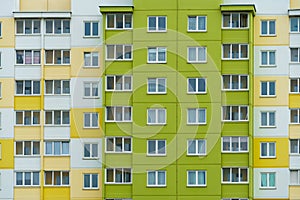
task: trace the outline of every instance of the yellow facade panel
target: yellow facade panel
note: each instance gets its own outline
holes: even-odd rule
[[[71,0],[48,0],[48,11],[71,11]]]
[[[14,98],[15,110],[41,110],[42,108],[41,96],[17,96]]]
[[[288,138],[255,138],[254,141],[253,156],[254,154],[254,167],[257,168],[288,168],[289,164],[289,157],[286,155],[289,155],[289,142]],[[262,142],[275,142],[276,144],[276,157],[274,158],[260,158],[260,151],[261,149],[260,144]]]
[[[17,200],[40,200],[41,190],[40,188],[21,188],[15,187],[14,190],[14,199]]]
[[[47,11],[47,0],[20,0],[20,11]]]
[[[41,140],[41,127],[39,126],[15,126],[14,128],[14,132],[15,140]]]
[[[103,116],[102,118],[103,109],[101,108],[79,108],[77,109],[71,109],[71,119],[70,123],[71,129],[71,138],[102,138],[103,136],[103,130],[102,126],[103,122]],[[99,127],[97,128],[84,128],[84,113],[88,113],[86,112],[98,112],[99,114]]]
[[[0,107],[3,108],[13,108],[14,106],[14,90],[12,89],[15,83],[14,84],[14,79],[8,78],[2,78],[0,79],[1,85],[1,90],[2,88],[1,94]],[[0,47],[1,45],[1,39],[0,41]]]
[[[290,0],[290,9],[300,9],[300,1],[298,0]]]
[[[0,47],[3,48],[14,48],[14,43],[15,41],[13,36],[15,35],[14,28],[14,18],[0,18],[0,21],[2,25],[2,35],[0,41]]]
[[[300,108],[300,95],[296,94],[290,94],[289,97],[289,107],[292,108]]]
[[[0,139],[1,149],[0,169],[13,169],[14,167],[14,143],[13,139]]]
[[[300,186],[290,186],[289,190],[290,194],[290,200],[299,200],[300,198]]]
[[[70,66],[45,66],[44,71],[44,79],[47,80],[61,80],[70,79]]]
[[[55,171],[55,170],[62,171],[69,171],[70,169],[70,157],[68,156],[63,156],[65,157],[59,156],[45,156],[44,159],[44,170],[48,170]]]
[[[294,124],[290,124],[289,127],[289,137],[292,138],[296,139],[300,138],[300,125]]]
[[[70,188],[68,187],[44,187],[43,193],[44,191],[44,196],[43,200],[65,200],[70,199]]]

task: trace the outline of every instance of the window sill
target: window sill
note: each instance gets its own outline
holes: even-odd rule
[[[289,62],[290,65],[299,65],[300,63],[300,62]]]
[[[188,64],[206,64],[209,62],[205,61],[187,61]]]
[[[132,183],[133,182],[127,183],[115,183],[105,182],[106,185],[131,185]]]
[[[187,123],[187,126],[203,126],[207,125],[207,123]]]
[[[243,153],[247,154],[250,152],[248,151],[221,151],[221,153],[227,153],[232,154]]]
[[[14,155],[15,158],[39,158],[42,156],[38,155]]]
[[[188,95],[199,95],[197,94],[202,95],[203,95],[207,94],[206,90],[205,92],[187,92]]]
[[[13,126],[18,127],[39,127],[42,125],[38,124],[40,125],[24,125],[16,124]]]
[[[249,60],[249,58],[222,58],[222,61],[244,61]]]
[[[168,155],[166,154],[147,154],[147,157],[165,157]]]
[[[110,62],[130,62],[134,60],[132,59],[105,59],[105,61]]]
[[[26,33],[21,34],[23,33],[17,33],[14,35],[18,37],[19,36],[27,36],[25,37],[30,36],[28,37],[32,36],[30,37],[35,36],[42,36],[42,34],[40,33],[24,34]],[[46,35],[46,34],[45,33],[45,35]]]
[[[157,62],[153,61],[155,62],[147,61],[147,64],[166,64],[167,62],[168,61]]]
[[[99,96],[95,97],[88,97],[84,96],[83,99],[100,99],[100,97]]]
[[[299,127],[300,123],[289,123],[289,125],[296,126],[298,125]]]
[[[122,31],[131,30],[134,28],[107,28],[106,26],[105,30],[114,31]]]
[[[48,127],[56,127],[54,128],[61,127],[70,127],[70,125],[65,125],[59,124],[55,125],[51,124],[46,124],[43,126]]]
[[[38,66],[39,67],[43,64],[17,64],[16,62],[15,66],[17,67],[26,66],[33,66],[37,67]]]
[[[221,122],[225,123],[229,122],[230,123],[244,123],[242,122],[246,123],[244,122],[248,123],[250,121],[248,120],[221,120]]]
[[[259,187],[260,190],[276,190],[278,188],[274,187]]]
[[[258,67],[263,68],[276,68],[278,66],[276,65],[261,65]]]
[[[291,31],[288,33],[293,34],[300,34],[300,30],[299,32],[297,31]]]
[[[99,190],[99,186],[98,188],[82,188],[82,190],[88,190],[86,191],[91,190]]]
[[[42,186],[38,185],[14,185],[15,188],[39,188]],[[0,188],[0,190],[1,190],[1,189]]]
[[[158,124],[154,123],[147,123],[148,126],[164,126],[168,124],[165,123],[156,123]]]
[[[299,95],[300,93],[300,92],[289,92],[290,95]]]
[[[276,155],[275,157],[269,157],[265,156],[265,157],[260,156],[260,159],[277,159]]]
[[[148,95],[165,95],[168,93],[166,92],[147,92]]]
[[[84,69],[99,69],[101,67],[99,66],[83,66]]]
[[[277,35],[275,34],[260,34],[260,37],[277,37]]]
[[[167,33],[167,30],[147,30],[147,33]]]
[[[249,27],[222,27],[223,30],[245,30],[249,29]]]
[[[278,96],[274,95],[261,95],[258,97],[263,98],[276,98]]]
[[[225,184],[234,185],[240,184],[241,185],[246,185],[250,183],[248,182],[221,182],[221,184]]]
[[[195,33],[200,32],[204,33],[208,31],[206,30],[187,30],[188,33]]]
[[[95,39],[100,38],[100,36],[83,36],[84,39]]]
[[[165,188],[168,186],[164,185],[147,185],[147,188]]]
[[[198,187],[205,188],[208,186],[206,185],[187,185],[188,188],[194,188]]]
[[[105,121],[105,123],[132,123],[132,121]]]
[[[259,126],[259,128],[263,128],[270,129],[276,128],[276,126]]]
[[[15,97],[41,97],[41,94],[15,94]]]
[[[203,157],[207,156],[207,154],[187,154],[187,157]]]
[[[71,35],[71,33],[46,33],[43,35],[48,36],[58,36],[62,37],[66,36],[70,37]]]
[[[116,93],[114,92],[127,93],[125,92],[129,93],[127,92],[132,92],[132,90],[105,90],[105,92],[111,92]]]
[[[246,92],[250,90],[248,89],[221,89],[221,91],[226,92]]]
[[[295,153],[289,153],[289,156],[294,157],[300,157],[300,152],[299,154]]]
[[[99,129],[99,125],[98,127],[83,127],[83,129]]]
[[[99,160],[99,157],[90,158],[84,157],[83,156],[82,160]]]
[[[50,155],[46,154],[48,155],[44,155],[44,157],[57,157],[55,158],[60,157],[70,157],[70,153],[69,155],[56,155],[48,154]]]
[[[56,96],[54,97],[63,96],[71,96],[71,94],[44,94],[44,96]]]
[[[106,154],[132,154],[132,152],[115,152],[109,151],[105,151]]]

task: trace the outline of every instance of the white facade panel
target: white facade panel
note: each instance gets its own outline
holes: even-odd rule
[[[44,129],[44,139],[47,140],[64,139],[70,139],[70,127],[59,127],[49,126],[45,126]]]
[[[273,107],[254,107],[254,137],[288,137],[289,130],[287,125],[290,123],[290,111],[288,107],[275,107],[271,106]],[[261,112],[269,112],[267,111],[274,112],[275,112],[275,126],[273,127],[261,127]]]
[[[72,104],[72,108],[98,108],[102,107],[102,79],[100,78],[72,78],[71,81],[71,86]],[[84,83],[88,83],[91,82],[99,83],[98,86],[98,91],[99,97],[95,98],[92,98],[84,97]]]
[[[8,1],[4,0],[0,0],[0,2],[2,6],[0,6],[0,17],[12,17],[13,15],[13,11],[15,11],[15,7],[17,2],[15,1],[17,0],[12,0]],[[1,199],[1,194],[0,197]]]
[[[0,48],[1,60],[0,73],[0,77],[8,77],[13,78],[14,76],[14,68],[11,66],[14,66],[15,62],[14,57],[15,59],[15,50],[12,48]]]
[[[299,78],[300,76],[300,64],[290,64],[290,77],[293,78]]]
[[[71,99],[70,101],[71,97],[70,95],[45,95],[44,98],[44,109],[47,110],[68,110],[70,109]]]
[[[282,76],[288,76],[289,72],[289,70],[287,66],[289,64],[290,56],[290,51],[289,47],[285,46],[255,46],[254,49],[254,75],[259,76],[259,75],[264,76],[271,76],[275,75]],[[261,66],[261,52],[264,51],[275,51],[275,66],[265,67],[267,66]]]
[[[69,35],[45,35],[44,38],[44,47],[46,50],[59,49],[69,49],[71,48],[70,43],[71,45],[71,36]],[[77,31],[72,30],[75,32]]]
[[[13,192],[14,182],[13,170],[0,170],[0,177],[1,181],[0,190],[0,199],[3,200],[12,200],[13,198]]]
[[[15,79],[18,80],[40,80],[41,78],[41,66],[31,66],[23,65],[25,66],[17,65],[19,66],[15,66]]]
[[[14,136],[14,112],[13,108],[2,108],[0,109],[1,117],[1,123],[0,134],[0,138],[13,138]]]
[[[88,3],[86,1],[78,0],[72,0],[71,3],[72,13],[73,17],[75,15],[100,15],[99,7],[100,5],[101,0],[89,0]]]
[[[298,155],[290,155],[290,168],[293,169],[300,169],[300,156]]]
[[[37,50],[42,49],[42,37],[39,35],[26,35],[22,36],[16,35],[15,40],[16,38],[16,43],[15,45],[16,49],[24,49]]]
[[[290,33],[290,47],[295,47],[299,48],[300,46],[300,34],[298,33]]]
[[[89,139],[83,138],[79,138],[81,139],[71,139],[70,145],[71,147],[71,168],[101,168],[102,166],[102,139],[97,139],[93,138]],[[87,143],[93,143],[93,144],[97,143],[98,145],[98,156],[100,156],[96,159],[84,159],[84,144],[86,144]]]
[[[41,168],[41,161],[40,157],[28,157],[22,156],[24,157],[15,157],[15,159],[14,166],[15,164],[14,170],[19,171],[30,171],[34,170],[39,171]]]
[[[281,198],[286,198],[286,200],[289,196],[289,169],[287,168],[254,168],[254,180],[253,178],[254,184],[254,198],[270,198],[274,199]],[[263,172],[274,172],[276,173],[275,178],[275,188],[269,189],[265,188],[261,188],[261,173],[265,173]]]

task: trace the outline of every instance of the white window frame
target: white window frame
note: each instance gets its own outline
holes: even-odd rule
[[[105,108],[106,110],[105,122],[132,122],[132,117],[133,111],[131,106],[108,106]],[[113,110],[113,118],[115,118],[111,120],[107,119],[108,117],[108,108],[114,109]],[[117,113],[117,109],[121,109],[120,108],[122,109],[121,116],[122,114],[122,120],[118,120],[116,119]],[[125,109],[129,109],[130,111],[130,118],[129,120],[125,120]]]
[[[15,60],[15,65],[41,65],[41,50],[39,49],[25,49],[27,50],[21,49],[16,49]],[[26,56],[26,52],[29,52],[30,54],[30,58],[31,59],[27,60],[31,62],[27,63]],[[38,57],[35,57],[35,54],[38,53]],[[22,60],[19,60],[20,59]]]
[[[167,140],[163,139],[150,139],[152,140],[147,140],[147,156],[166,156],[167,154]],[[153,142],[155,143],[155,151],[154,153],[150,153],[149,150],[149,146],[150,144],[148,143]],[[164,142],[164,151],[166,152],[162,153],[158,152],[161,150],[158,147],[158,143],[160,142]]]
[[[44,57],[45,61],[45,65],[70,65],[71,63],[71,50],[69,49],[47,49],[46,48]],[[52,62],[47,63],[47,57],[48,53],[46,52],[49,52],[49,54],[52,50]],[[59,63],[56,59],[55,61],[56,56],[55,58],[56,53],[54,52],[60,52],[60,59],[61,59]],[[64,54],[65,52],[68,52],[69,56],[70,57],[64,56]]]
[[[71,83],[70,80],[51,80],[45,80],[45,84],[44,88],[45,92],[45,95],[70,95],[70,83]],[[55,86],[55,82],[57,82],[60,81],[60,93],[56,93],[55,90],[56,90]],[[50,83],[50,81],[52,82],[52,89],[51,93],[47,93],[47,82]],[[69,88],[65,87],[64,88],[65,84],[63,83],[68,83],[69,87]]]
[[[167,16],[148,16],[147,19],[147,31],[150,32],[167,32]],[[149,27],[150,23],[149,22],[150,18],[155,18],[156,21],[155,26],[156,24],[155,30],[150,30],[150,25]],[[164,18],[165,20],[165,28],[161,30],[159,28],[159,18]]]
[[[15,94],[17,96],[40,96],[41,94],[41,84],[40,80],[17,80],[15,82],[16,87]],[[29,82],[30,81],[30,86],[31,84],[30,88],[31,92],[28,94],[25,93],[26,89],[26,82]],[[22,93],[18,93],[18,84],[16,83],[21,82],[22,82],[23,87],[22,89]],[[35,85],[36,84],[33,84],[38,82],[39,84],[39,92],[35,94],[34,91]]]
[[[224,153],[245,153],[249,152],[249,137],[243,136],[226,136],[221,138],[221,152]],[[247,139],[247,150],[242,150],[241,148],[242,144],[240,143],[242,143],[241,139]],[[225,143],[224,139],[229,139],[229,141],[230,145],[229,150],[224,150],[224,141]],[[233,148],[233,139],[236,138],[238,139],[238,148],[237,146],[238,150],[237,151],[233,150],[234,146]]]
[[[260,173],[260,177],[259,181],[260,179],[260,184],[259,188],[262,189],[276,189],[276,182],[277,184],[276,177],[276,172],[262,172]],[[275,174],[275,186],[269,186],[270,182],[269,181],[270,174]],[[267,176],[267,186],[262,186],[261,183],[262,174],[266,174]]]
[[[148,78],[147,81],[147,94],[166,94],[167,92],[167,79],[165,78]],[[149,83],[149,81],[152,79],[156,80],[155,81],[155,91],[148,91],[150,90]],[[164,81],[163,87],[164,85],[164,91],[159,91],[159,81]]]
[[[222,44],[222,60],[248,60],[249,58],[249,44]],[[230,50],[228,54],[229,54],[229,58],[224,57],[224,45],[230,45],[229,48],[230,46]],[[233,45],[238,45],[238,57],[234,58],[233,57],[233,50],[232,52]],[[247,56],[245,57],[241,57],[242,47],[242,46],[246,46],[247,48]]]
[[[99,37],[100,31],[99,32],[100,25],[99,27],[99,21],[84,21],[84,29],[83,34],[85,39],[86,37],[90,38],[92,37],[96,38]],[[90,23],[88,24],[90,24],[90,32],[89,36],[87,33],[86,35],[85,28],[86,24]],[[97,27],[98,28],[97,31],[97,35],[94,35],[93,33],[94,29],[93,24],[94,24],[96,23],[98,24]]]
[[[70,141],[61,141],[45,140],[44,143],[44,156],[70,156]],[[55,143],[59,143],[59,152],[60,150],[59,154],[55,154]],[[68,152],[66,153],[63,152],[63,144],[68,144]],[[51,153],[47,153],[47,144],[45,143],[50,143],[51,145]]]
[[[207,92],[207,79],[202,77],[195,77],[191,78],[187,78],[187,93],[190,94],[206,94]],[[190,91],[190,85],[189,81],[193,79],[195,79],[195,87],[196,91]],[[202,82],[204,79],[205,85],[205,91],[200,91],[200,88],[198,87],[199,83],[197,83],[201,80]]]
[[[108,44],[105,46],[106,50],[106,55],[105,60],[108,61],[129,61],[133,60],[133,46],[129,44],[116,44],[118,45],[112,44]],[[117,49],[118,47],[122,47],[122,58],[118,58],[117,55]],[[113,58],[109,58],[108,55],[109,57],[108,51],[109,53],[108,48],[111,47],[113,48]],[[126,58],[126,54],[128,53],[126,50],[126,48],[130,48],[130,58]]]
[[[105,153],[132,153],[132,138],[130,137],[114,136],[116,137],[106,137],[105,140]],[[130,151],[127,151],[125,148],[125,140],[130,140]],[[117,140],[120,140],[121,138],[121,151],[118,151],[117,148]],[[108,148],[108,144],[109,140],[113,140],[113,143],[111,144],[113,148],[113,150],[109,150]]]
[[[293,94],[299,94],[300,92],[300,78],[290,78],[290,93]],[[296,84],[294,85],[294,89],[293,86],[292,82],[295,81],[296,81]]]
[[[293,63],[300,63],[300,48],[299,47],[297,48],[290,48],[290,62]],[[294,60],[293,56],[292,51],[297,51],[296,58],[295,56],[296,60]]]
[[[133,17],[132,13],[108,13],[106,16],[106,30],[128,30],[132,29],[133,25]],[[121,28],[117,28],[117,18],[116,16],[118,15],[122,15],[123,21],[123,27]],[[114,27],[112,28],[108,27],[108,16],[113,16],[114,18]],[[127,27],[126,26],[126,16],[131,16],[131,23],[129,28]]]
[[[99,128],[99,113],[97,112],[87,112],[89,113],[84,113],[84,117],[83,117],[84,119],[83,124],[84,126],[82,127],[87,128]],[[89,125],[87,127],[86,124],[86,118],[88,115],[90,119],[89,121]],[[97,119],[97,125],[93,125],[93,118],[96,117]]]
[[[105,184],[122,184],[120,185],[132,184],[132,169],[130,168],[123,168],[119,167],[121,168],[106,168],[105,171]],[[109,170],[113,170],[113,180],[112,182],[108,182],[107,179],[108,172],[107,171]],[[122,177],[122,181],[120,182],[116,182],[116,173],[117,169],[119,171],[121,171]],[[125,177],[125,173],[128,172],[130,173],[130,182],[126,182]]]
[[[95,173],[84,173],[83,176],[83,189],[84,189],[87,190],[85,189],[91,190],[95,190],[99,189],[99,174]],[[85,187],[85,176],[89,176],[89,187]],[[96,187],[94,186],[93,185],[93,176],[96,176],[97,178],[97,185]]]
[[[41,111],[37,110],[16,110],[15,113],[15,126],[40,126],[41,124]],[[26,113],[27,113],[30,112],[30,123],[25,123],[26,119]],[[22,123],[18,123],[18,120],[17,119],[18,113],[22,113]],[[40,123],[34,123],[34,114],[35,114],[38,113],[38,122]]]
[[[260,114],[260,127],[263,128],[269,128],[267,127],[271,128],[275,128],[276,126],[276,111],[261,111]],[[267,119],[267,124],[265,125],[262,124],[262,119],[263,121],[262,117],[263,119],[263,114],[266,114],[267,118],[266,121]],[[270,124],[270,115],[273,114],[274,112],[274,125]]]
[[[222,14],[222,29],[248,29],[249,27],[249,14],[247,13],[231,12],[232,13],[225,12],[223,13]],[[247,26],[245,27],[241,27],[241,15],[247,15]],[[238,14],[238,27],[233,27],[233,17],[232,15],[234,14]],[[224,26],[224,14],[226,15],[230,15],[229,26]]]
[[[95,51],[91,52],[84,52],[84,67],[89,68],[98,68],[99,66],[99,53],[98,51]],[[94,58],[98,59],[97,60],[97,63],[94,63]],[[89,63],[89,65],[85,64],[88,63]]]
[[[300,17],[298,16],[293,17],[295,16],[291,16],[290,19],[290,33],[300,33]],[[297,30],[293,30],[292,25],[292,20],[295,19],[296,19],[297,23]]]
[[[16,29],[14,30],[16,30],[15,34],[18,35],[40,35],[41,33],[41,20],[39,19],[17,19],[15,23],[16,27]],[[26,22],[31,22],[31,30],[30,32],[26,32]],[[18,22],[22,22],[22,33],[18,33]],[[38,27],[36,27],[34,26],[36,25],[35,22],[38,22],[39,23]],[[37,28],[38,32],[35,32],[36,28]]]
[[[83,84],[83,90],[84,88],[83,97],[86,98],[99,98],[100,96],[100,82],[88,82],[84,81]],[[98,95],[94,95],[94,88],[97,91]],[[86,90],[89,90],[89,95],[86,95]],[[87,86],[89,87],[86,87]],[[98,87],[95,87],[96,86]]]
[[[276,50],[262,50],[260,53],[260,66],[263,67],[275,67],[276,65]],[[267,63],[265,64],[263,64],[263,53],[266,53],[267,55]],[[274,53],[274,64],[270,63],[271,61],[270,57],[271,58],[270,54],[273,53]]]
[[[207,30],[207,16],[202,15],[204,16],[198,15],[200,16],[188,16],[187,21],[187,31],[190,32],[206,32]],[[195,23],[196,27],[196,30],[194,30],[190,29],[190,23],[189,19],[191,18],[196,18],[196,25]],[[201,30],[203,29],[200,29],[198,25],[199,25],[199,18],[204,18],[205,20],[205,29]]]
[[[291,155],[295,155],[299,156],[300,154],[300,139],[294,139],[290,139],[289,143],[290,143],[289,147],[290,151],[289,150],[290,154]],[[297,147],[296,145],[297,152],[292,152],[292,140],[295,140],[293,141],[297,142]]]
[[[261,81],[260,84],[260,96],[263,97],[276,97],[276,81]],[[274,94],[270,94],[270,84],[273,83],[274,83],[274,92],[275,92]],[[263,89],[263,84],[266,83],[267,85],[267,89],[266,93],[268,93],[264,95],[263,92],[264,92]]]
[[[290,185],[293,186],[299,186],[300,184],[300,169],[290,169]],[[298,183],[292,183],[291,179],[292,181],[292,171],[296,173],[297,173],[297,178],[296,176],[297,182]]]
[[[167,174],[166,170],[148,170],[147,173],[147,187],[166,187],[167,185]],[[149,173],[153,173],[154,171],[155,175],[155,183],[153,184],[149,184]],[[158,184],[159,174],[160,173],[164,173],[164,177],[165,183],[163,184]]]
[[[167,121],[167,112],[166,108],[150,108],[148,109],[147,110],[147,125],[165,125]],[[153,122],[149,122],[149,112],[151,111],[155,111],[155,122],[151,123]],[[164,122],[158,122],[158,113],[159,111],[163,111],[164,113],[164,118],[165,116]]]
[[[107,75],[106,78],[106,91],[123,92],[127,92],[132,91],[132,83],[133,79],[132,75]],[[108,89],[108,78],[112,78],[113,80],[113,89]],[[129,79],[130,81],[130,89],[126,89],[125,85],[126,85],[125,79]],[[120,84],[118,81],[118,79],[121,79],[121,85],[121,89],[116,89],[118,88],[117,85]]]
[[[260,158],[276,158],[276,142],[260,142]],[[263,151],[262,153],[262,146],[265,145],[266,145],[267,149],[267,155],[265,156],[262,155]],[[270,149],[270,148],[270,144],[274,144],[274,156],[269,155],[271,154]]]
[[[167,48],[165,47],[148,47],[147,58],[147,63],[151,64],[152,63],[167,63]],[[155,50],[156,55],[155,56],[155,60],[151,61],[150,58],[149,54],[149,50]],[[165,60],[159,60],[159,52],[161,49],[161,52],[165,54]]]
[[[221,174],[222,178],[221,183],[226,184],[248,184],[249,182],[249,168],[245,167],[223,167],[221,170]],[[238,169],[238,179],[240,179],[236,182],[233,182],[232,177],[232,170],[234,169]],[[229,181],[224,181],[223,172],[224,174],[223,170],[226,169],[230,169],[230,174],[229,172],[230,176],[229,175],[230,179]],[[247,181],[241,181],[240,176],[241,178],[242,173],[241,175],[241,170],[245,170],[246,169],[247,171]]]
[[[188,54],[187,59],[188,63],[206,63],[207,61],[207,47],[203,46],[199,46],[195,47],[187,47],[187,56]],[[194,60],[190,60],[190,51],[191,49],[195,49],[196,53],[196,59]],[[204,50],[204,60],[201,60],[199,57],[199,52],[200,50]]]
[[[187,155],[190,156],[203,156],[207,155],[207,143],[206,139],[188,139],[187,142]],[[191,144],[189,143],[194,142],[195,144],[195,148],[196,152],[194,153],[189,152],[189,148]],[[199,149],[199,142],[203,142],[204,146],[204,152],[200,152]]]
[[[46,19],[44,23],[45,25],[45,34],[48,35],[66,35],[71,33],[71,20],[69,19]],[[60,25],[58,29],[60,30],[60,33],[56,32],[55,21],[60,21]],[[51,22],[52,26],[51,31],[48,31],[47,28],[47,22]],[[64,22],[68,22],[69,27],[67,26],[65,26]]]
[[[247,75],[230,74],[229,74],[223,74],[222,77],[222,90],[227,91],[248,91],[249,89],[249,76]],[[243,76],[244,77],[246,77],[247,81],[247,86],[246,88],[242,88],[241,85]],[[229,76],[229,88],[225,88],[224,86],[226,85],[224,83],[225,79],[224,81],[225,76]],[[238,87],[236,88],[234,88],[234,83],[233,78],[236,77],[238,78],[238,82],[237,83]]]
[[[99,159],[99,144],[97,143],[84,143],[83,146],[83,159],[88,160],[95,160]],[[89,149],[86,150],[89,152],[89,156],[86,156],[85,153],[86,147],[87,145]],[[93,145],[96,145],[97,149],[96,152],[94,152]],[[95,155],[96,153],[96,157]]]
[[[16,187],[36,187],[40,186],[41,179],[40,172],[41,171],[15,171],[14,176],[15,174],[15,178],[14,185]],[[22,184],[17,184],[17,173],[22,173]],[[25,175],[27,174],[30,173],[30,184],[25,184]],[[33,178],[34,174],[38,174],[38,184],[34,184],[33,182]]]
[[[276,20],[274,19],[262,19],[260,22],[260,36],[276,36]],[[275,27],[275,31],[274,35],[273,33],[270,33],[270,22],[274,22]],[[263,22],[267,22],[267,28],[266,26],[267,30],[267,33],[263,34],[265,33],[262,33],[263,29],[262,26],[263,28]]]
[[[14,142],[15,148],[15,154],[13,154],[17,157],[21,157],[25,156],[28,157],[33,157],[38,156],[38,158],[41,154],[41,148],[40,141],[16,141]],[[30,143],[30,154],[25,154],[25,143]],[[22,152],[21,154],[17,154],[17,143],[20,143],[22,146]],[[34,150],[35,146],[33,145],[36,143],[38,143],[38,152],[39,152],[38,154],[34,154]]]
[[[187,170],[187,187],[206,187],[207,185],[207,171],[205,170]],[[189,184],[189,173],[191,172],[195,172],[196,184]],[[203,184],[198,184],[199,180],[198,181],[199,177],[199,172],[202,173],[204,173],[205,179],[204,181],[206,182]]]
[[[249,121],[249,109],[248,105],[225,105],[227,106],[222,106],[222,121],[225,122],[245,122]],[[233,119],[233,113],[232,111],[233,107],[237,107],[238,109],[238,119],[236,120]],[[224,116],[224,110],[225,108],[229,108],[230,110],[230,118],[229,120],[225,119],[224,118],[225,114]],[[247,112],[246,119],[241,119],[241,110],[242,108],[246,108],[247,110]]]
[[[187,111],[187,124],[190,125],[203,125],[207,124],[207,109],[205,108],[188,108]],[[190,111],[195,111],[195,122],[190,122],[191,119],[189,118],[190,114]],[[199,112],[203,112],[204,111],[205,116],[205,120],[202,122],[198,120],[200,120],[199,117]]]
[[[56,171],[48,170],[50,171],[46,170],[48,171],[44,171],[44,186],[52,186],[59,187],[70,186],[70,172],[68,171]],[[54,177],[55,179],[54,174],[55,172],[59,172],[60,174],[60,185],[55,185],[54,182]],[[46,184],[46,174],[47,172],[52,174],[52,178],[51,182],[53,183],[50,184]],[[68,184],[63,184],[63,173],[68,173]]]
[[[45,119],[44,122],[44,126],[70,126],[70,110],[45,110],[44,113],[45,113],[44,118]],[[61,112],[60,113],[60,122],[59,124],[55,123],[54,124],[55,120],[55,115],[53,114],[57,111]],[[51,116],[51,123],[47,124],[46,117],[47,112],[51,112],[52,113]],[[64,123],[63,120],[64,122],[63,115],[64,113],[68,113],[68,123]]]

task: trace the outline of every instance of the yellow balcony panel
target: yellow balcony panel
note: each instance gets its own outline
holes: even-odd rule
[[[296,124],[290,124],[289,127],[289,137],[292,138],[296,138],[294,139],[300,138],[300,125]]]
[[[298,94],[290,94],[289,97],[289,107],[292,108],[300,108],[300,95]]]
[[[71,0],[48,0],[48,11],[70,11],[71,9]]]
[[[70,66],[54,66],[47,65],[49,66],[45,66],[44,76],[45,80],[63,79],[70,79]]]
[[[14,101],[15,106],[15,110],[41,110],[41,100],[42,102],[41,96],[15,96],[15,103]]]
[[[70,11],[71,9],[71,4],[70,0],[20,0],[20,11]]]
[[[1,149],[0,166],[1,169],[13,169],[14,167],[14,143],[13,139],[0,139]]]
[[[14,190],[14,199],[17,200],[40,200],[41,190],[40,188],[30,187],[25,187],[27,188],[21,187],[22,188],[15,187]]]
[[[300,9],[300,1],[298,0],[290,0],[290,9]]]
[[[70,157],[68,156],[45,156],[44,159],[44,169],[47,170],[56,171],[54,170],[65,171],[69,171],[70,169]]]
[[[300,198],[300,186],[290,186],[289,191],[290,196],[290,200],[299,200]]]
[[[41,127],[39,126],[15,126],[14,131],[15,140],[41,140]]]
[[[70,188],[68,187],[44,187],[44,200],[65,200],[70,199]]]

